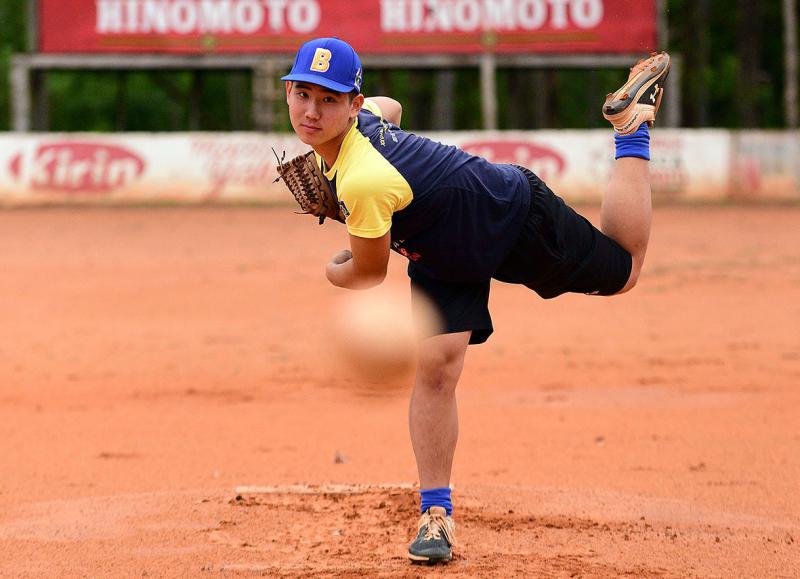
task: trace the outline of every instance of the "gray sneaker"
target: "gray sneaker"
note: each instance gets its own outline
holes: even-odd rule
[[[416,538],[410,545],[408,551],[408,557],[414,563],[434,564],[451,560],[452,556],[452,547],[455,543],[455,524],[451,517],[446,515],[445,507],[433,506],[421,515],[418,525],[418,534]]]
[[[654,123],[663,97],[664,83],[669,73],[671,65],[670,56],[665,52],[651,54],[649,58],[640,60],[631,70],[628,80],[622,87],[613,93],[608,94],[603,106],[603,116],[611,123],[618,134],[625,135],[635,132],[643,122],[647,122],[651,127]]]

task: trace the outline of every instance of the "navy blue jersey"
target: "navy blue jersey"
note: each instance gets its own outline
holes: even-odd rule
[[[336,192],[345,215],[348,231],[356,236],[373,238],[383,236],[390,228],[392,248],[413,261],[413,266],[426,275],[445,281],[477,281],[489,279],[509,252],[517,239],[530,204],[530,188],[527,180],[520,170],[510,165],[493,164],[483,158],[470,155],[457,147],[445,145],[404,131],[382,119],[375,104],[368,100],[343,142],[336,162],[325,173]]]

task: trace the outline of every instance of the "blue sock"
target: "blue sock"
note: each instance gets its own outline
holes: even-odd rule
[[[650,150],[649,146],[650,140],[649,132],[647,123],[643,123],[636,132],[623,136],[615,133],[614,140],[615,138],[616,152],[615,159],[626,157],[636,157],[650,161]]]
[[[427,489],[420,489],[421,507],[421,512],[425,512],[432,506],[440,506],[445,508],[448,516],[452,514],[451,488],[447,487],[441,487],[443,488]]]

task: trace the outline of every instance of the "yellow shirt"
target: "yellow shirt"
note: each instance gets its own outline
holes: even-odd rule
[[[382,155],[358,129],[358,119],[356,119],[343,140],[338,156],[332,167],[326,171],[321,157],[317,154],[317,159],[327,179],[333,184],[346,219],[346,225],[349,233],[355,236],[366,238],[378,238],[387,233],[391,227],[393,213],[406,207],[413,201],[413,193],[409,184],[396,168],[388,161]],[[379,107],[372,101],[366,100],[362,108],[382,117]],[[383,138],[392,138],[389,124],[384,122]]]

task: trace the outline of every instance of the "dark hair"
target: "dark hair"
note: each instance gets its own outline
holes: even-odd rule
[[[331,90],[332,89],[324,89],[339,94],[346,94],[349,102],[352,102],[360,93],[359,89],[355,89],[347,93],[340,92]],[[294,87],[295,82],[306,82],[304,81],[290,81]],[[310,84],[315,84],[313,83],[307,83]]]

